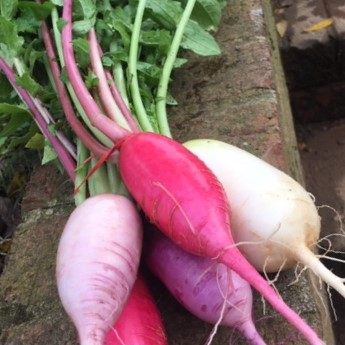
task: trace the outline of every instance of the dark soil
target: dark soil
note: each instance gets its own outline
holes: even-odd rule
[[[275,1],[277,27],[286,23],[286,30],[280,34],[280,44],[285,72],[294,116],[307,189],[315,196],[316,204],[320,207],[319,212],[322,219],[322,237],[331,235],[327,241],[322,241],[321,245],[326,248],[330,243],[333,250],[344,254],[329,253],[340,259],[345,259],[345,233],[343,229],[345,216],[345,105],[345,71],[344,64],[345,42],[344,38],[345,26],[342,20],[344,14],[343,1],[312,0],[304,2],[284,1]],[[345,320],[345,300],[336,293],[332,291],[331,299],[334,309],[333,321],[337,345],[345,344],[345,337],[343,327]],[[333,25],[308,34],[305,29],[328,18],[333,18]],[[345,263],[337,263],[326,259],[325,264],[341,277],[345,277]]]
[[[315,196],[317,205],[320,206],[319,213],[322,219],[322,233],[321,237],[332,235],[332,237],[327,237],[331,244],[332,250],[344,253],[344,254],[329,254],[343,260],[345,259],[345,236],[343,228],[344,224],[345,198],[345,141],[344,137],[345,129],[345,118],[344,120],[328,121],[310,124],[298,125],[298,136],[300,140],[302,162],[305,173],[307,189]],[[343,297],[339,296],[336,292],[332,292],[332,299],[335,310],[334,321],[335,334],[337,338],[336,345],[341,345],[345,344],[345,338],[343,329],[343,325],[345,321],[345,302]],[[344,278],[345,274],[345,263],[338,263],[326,260],[324,263],[338,275]],[[323,247],[327,248],[330,243],[323,241]]]
[[[21,209],[20,205],[25,191],[25,187],[30,177],[30,175],[34,167],[38,164],[39,160],[37,152],[24,149],[19,149],[7,155],[2,155],[0,159],[0,274],[1,274],[5,266],[8,253],[10,253],[13,233],[16,227],[21,221]]]

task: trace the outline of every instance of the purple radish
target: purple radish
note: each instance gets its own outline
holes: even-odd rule
[[[144,258],[149,268],[159,279],[182,305],[195,316],[204,321],[215,325],[215,330],[218,325],[235,328],[245,336],[252,345],[262,345],[266,344],[257,331],[252,320],[252,291],[250,285],[237,274],[224,265],[208,259],[188,253],[176,245],[166,237],[154,230],[144,247]]]

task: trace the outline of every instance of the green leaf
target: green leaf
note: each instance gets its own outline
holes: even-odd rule
[[[155,47],[156,46],[157,47],[159,52],[165,54],[165,56],[168,52],[172,41],[172,37],[170,32],[166,30],[151,30],[147,31],[143,31],[140,37],[140,42],[144,45]]]
[[[209,30],[216,30],[220,24],[222,9],[221,3],[217,0],[197,0],[197,1],[194,7],[191,19],[197,21],[204,29]]]
[[[56,124],[49,124],[48,126],[48,130],[51,134],[55,136],[57,132]]]
[[[5,114],[9,114],[10,116],[8,121],[0,132],[0,137],[8,137],[12,135],[22,126],[28,123],[31,118],[30,113],[26,110],[19,106],[11,105],[12,104],[0,103],[0,113]],[[0,118],[0,122],[3,124],[5,116],[3,114]]]
[[[6,103],[0,103],[0,114],[11,114],[25,116],[29,118],[31,117],[30,112],[21,105],[17,105]]]
[[[35,17],[35,18],[39,20],[43,20],[47,18],[51,13],[52,9],[53,10],[54,6],[51,2],[47,1],[41,4],[34,1],[20,1],[18,4],[18,8],[22,10],[30,10]]]
[[[167,105],[175,106],[179,104],[178,103],[173,97],[170,93],[168,93],[166,98],[165,100]]]
[[[40,85],[26,72],[21,76],[17,77],[16,81],[17,85],[27,90],[31,95],[35,97],[39,92],[43,91],[41,85]]]
[[[183,10],[180,3],[174,1],[166,0],[148,0],[146,7],[152,11],[150,17],[155,21],[161,25],[166,29],[170,30],[174,30],[183,12]]]
[[[79,0],[79,3],[81,7],[83,14],[83,18],[86,19],[94,19],[97,13],[96,0]]]
[[[204,56],[212,56],[220,54],[220,49],[218,45],[213,36],[200,27],[200,26],[197,22],[190,20],[186,26],[184,35],[182,40],[181,45],[184,49],[191,50],[197,54]]]
[[[188,60],[184,58],[176,58],[174,62],[174,68],[179,68],[181,67],[188,62]]]
[[[57,6],[62,7],[64,3],[64,0],[51,0],[52,3]]]
[[[132,19],[129,12],[124,10],[124,8],[120,7],[116,7],[111,11],[106,12],[104,19],[110,27],[111,26],[115,24],[113,23],[120,23],[128,29],[128,31],[131,31],[132,23]]]
[[[116,49],[116,51],[112,51],[103,55],[102,60],[104,64],[104,66],[112,66],[114,62],[120,62],[118,61],[128,62],[128,51],[123,48],[118,48],[120,49]],[[110,58],[113,61],[111,62],[110,63]],[[103,60],[104,58],[104,62]]]
[[[13,99],[13,95],[15,94],[12,86],[8,80],[4,75],[0,73],[0,102],[7,101],[7,102],[12,99]]]
[[[102,65],[105,67],[109,67],[113,66],[114,62],[111,58],[110,56],[102,56]]]
[[[3,17],[0,17],[0,56],[5,60],[12,65],[12,59],[18,56],[24,42],[24,40],[22,37],[18,36],[17,27],[15,23]]]
[[[37,133],[31,137],[27,142],[25,146],[26,148],[33,149],[40,151],[44,149],[45,141],[45,139],[43,135],[39,133]]]
[[[97,13],[96,0],[80,0],[74,3],[74,8],[75,18],[73,24],[73,30],[75,34],[83,35],[89,32],[91,28],[95,26]]]
[[[98,86],[99,82],[99,80],[95,74],[91,71],[89,71],[89,72],[85,79],[85,83],[86,87],[90,90],[93,88]]]
[[[1,0],[0,3],[0,14],[7,19],[12,19],[15,14],[17,10],[18,0]]]
[[[57,156],[56,152],[53,148],[48,142],[49,141],[45,140],[44,151],[42,161],[42,165],[46,164],[50,162],[51,162],[57,158]]]
[[[121,45],[122,45],[128,49],[129,49],[131,38],[130,34],[131,34],[127,27],[123,22],[119,21],[113,21],[111,27],[114,31],[120,34],[121,40]]]
[[[77,38],[72,41],[72,42],[75,49],[79,49],[83,54],[89,54],[89,43],[87,39],[79,38]]]
[[[29,70],[31,74],[33,70],[36,62],[36,61],[41,59],[47,55],[46,51],[39,51],[33,48],[39,44],[41,44],[41,40],[37,38],[32,40],[26,49],[24,56],[24,63],[28,65],[29,65]]]
[[[25,10],[21,16],[15,19],[15,23],[17,27],[18,32],[21,33],[29,33],[33,35],[34,35],[38,32],[37,31],[39,28],[41,21],[36,18],[30,10]]]
[[[8,138],[9,137],[0,137],[0,155],[2,152],[2,150],[1,150],[4,145],[6,142]]]
[[[75,51],[76,59],[80,68],[84,68],[89,66],[90,62],[89,55],[89,43],[87,39],[79,38],[73,40],[73,46]]]
[[[7,147],[8,152],[9,151],[12,151],[16,149],[18,146],[22,146],[26,144],[30,139],[33,135],[35,135],[38,131],[37,125],[32,121],[29,128],[28,129],[23,135],[17,135],[10,138],[10,142]]]
[[[61,70],[60,76],[59,79],[65,84],[67,84],[69,81],[69,79],[67,71],[65,65]]]
[[[68,21],[64,21],[66,20],[59,18],[61,19],[58,19],[57,23],[57,27],[60,32],[62,32],[62,29],[66,26],[67,22]]]
[[[95,24],[95,19],[84,19],[86,20],[74,21],[73,24],[73,29],[74,33],[81,35],[88,33],[90,30]]]
[[[148,77],[152,78],[158,81],[160,77],[162,69],[156,65],[155,64],[151,64],[147,62],[139,61],[137,64],[137,70],[144,74]]]

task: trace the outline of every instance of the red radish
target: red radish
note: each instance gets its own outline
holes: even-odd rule
[[[121,312],[136,278],[141,253],[142,239],[142,229],[141,220],[134,204],[124,196],[109,193],[90,197],[74,210],[68,220],[59,243],[57,258],[56,274],[58,290],[63,306],[75,325],[77,329],[81,345],[103,345],[106,334]]]
[[[161,318],[160,313],[145,281],[141,274],[139,274],[126,304],[119,318],[115,323],[113,328],[108,333],[104,345],[167,345],[167,341],[164,327]]]
[[[145,132],[137,134],[129,135],[121,144],[119,156],[119,168],[124,182],[129,191],[152,222],[171,239],[185,250],[192,253],[214,259],[232,269],[251,284],[264,298],[313,344],[323,344],[315,331],[310,328],[302,318],[289,308],[268,283],[243,256],[235,245],[230,228],[230,210],[225,193],[220,183],[210,169],[198,158],[182,145],[171,139],[158,134]]]
[[[254,267],[260,271],[277,272],[283,268],[291,268],[298,262],[306,266],[324,281],[345,297],[344,279],[337,276],[323,265],[313,252],[320,235],[320,218],[313,199],[305,189],[291,177],[250,153],[221,141],[205,139],[196,139],[184,144],[188,149],[199,157],[214,173],[222,184],[231,203],[233,214],[231,221],[233,236],[236,242],[244,243],[251,242],[253,244],[244,244],[238,247]]]
[[[258,333],[252,320],[252,291],[248,282],[243,279],[224,265],[208,259],[188,253],[176,245],[165,236],[155,230],[149,237],[144,246],[144,258],[149,268],[160,280],[180,303],[195,316],[208,323],[236,328],[249,340],[251,345],[265,345],[265,342]]]

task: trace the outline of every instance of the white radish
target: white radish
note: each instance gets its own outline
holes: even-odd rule
[[[103,345],[107,332],[120,315],[127,298],[136,278],[142,247],[142,229],[141,220],[134,204],[126,197],[110,193],[90,197],[73,211],[64,229],[58,248],[56,274],[59,295],[64,308],[76,327],[81,345]]]
[[[298,262],[308,267],[327,284],[332,287],[345,297],[345,291],[344,280],[334,274],[324,266],[313,252],[320,236],[320,219],[317,209],[311,196],[299,183],[285,173],[246,151],[223,142],[209,139],[196,139],[183,144],[201,159],[214,173],[222,184],[231,203],[232,213],[231,224],[234,240],[238,243],[241,251],[251,263],[255,267],[260,271],[273,272],[293,267]]]

